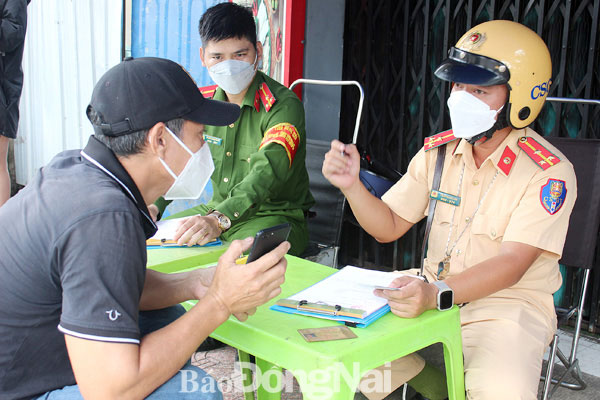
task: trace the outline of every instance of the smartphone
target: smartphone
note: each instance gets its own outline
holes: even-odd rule
[[[287,240],[292,226],[288,223],[283,224],[264,229],[256,233],[253,244],[250,250],[246,263],[249,263],[254,261],[276,248],[282,242]]]

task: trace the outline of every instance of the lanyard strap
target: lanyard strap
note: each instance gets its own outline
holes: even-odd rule
[[[428,215],[425,232],[423,240],[419,275],[425,277],[423,273],[424,267],[424,260],[429,236],[437,203],[438,200],[430,197],[429,209],[428,210]],[[446,144],[438,147],[437,157],[433,180],[432,190],[436,191],[440,188],[441,177],[443,169],[446,152]]]

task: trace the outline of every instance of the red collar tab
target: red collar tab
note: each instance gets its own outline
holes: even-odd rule
[[[199,89],[201,93],[204,97],[208,99],[212,99],[213,98],[215,93],[218,86],[219,85],[209,85],[211,86],[200,87]]]
[[[541,168],[545,170],[556,164],[560,162],[559,158],[544,147],[538,142],[534,138],[524,136],[518,139],[518,146]]]
[[[452,152],[453,157],[454,156],[458,147],[460,143],[460,139],[459,141],[457,141],[455,146]]]
[[[254,103],[254,107],[256,111],[256,112],[260,112],[260,98],[259,93],[260,92],[256,91],[254,100],[253,105]]]
[[[263,82],[259,87],[257,91],[257,92],[264,107],[267,112],[269,112],[273,105],[275,104],[276,100],[272,93],[265,82]],[[255,108],[256,106],[256,100],[255,102]]]
[[[453,134],[452,130],[448,130],[429,137],[426,137],[424,143],[424,150],[427,151],[453,141],[457,139]]]
[[[516,157],[515,153],[507,146],[506,146],[501,156],[497,166],[505,175],[509,174],[514,164]]]

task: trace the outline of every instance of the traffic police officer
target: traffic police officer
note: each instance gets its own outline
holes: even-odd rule
[[[461,316],[467,397],[471,399],[536,399],[543,354],[557,328],[552,294],[562,285],[558,266],[576,193],[576,182],[572,165],[560,152],[528,126],[535,120],[545,101],[551,81],[551,61],[547,46],[537,34],[520,24],[508,21],[490,21],[470,29],[449,52],[449,56],[435,72],[436,77],[454,83],[448,104],[453,129],[427,138],[424,146],[412,160],[404,177],[379,200],[370,195],[358,179],[359,156],[354,146],[334,141],[323,165],[324,175],[343,191],[362,227],[381,242],[395,241],[426,215],[431,197],[438,200],[433,221],[423,271],[429,282],[405,276],[395,279],[393,286],[402,287],[400,291],[376,291],[377,295],[387,298],[393,313],[401,317],[414,317],[429,309],[444,309],[462,303]],[[445,156],[439,191],[432,190],[439,145],[444,145]]]
[[[183,223],[175,237],[181,244],[203,244],[220,235],[225,241],[252,236],[259,230],[286,222],[293,226],[288,241],[292,244],[290,254],[300,255],[308,242],[306,216],[314,201],[309,189],[309,182],[305,164],[306,142],[304,112],[303,105],[294,93],[257,69],[262,59],[262,44],[256,40],[256,27],[250,10],[234,3],[222,3],[208,9],[200,20],[199,29],[203,47],[199,50],[202,62],[217,85],[200,89],[206,97],[238,104],[241,108],[241,116],[235,123],[223,127],[207,126],[204,137],[213,155],[215,170],[211,178],[214,194],[208,204],[198,206],[177,214],[172,217],[194,216]]]

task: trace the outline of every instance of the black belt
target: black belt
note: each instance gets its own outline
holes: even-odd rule
[[[424,260],[426,252],[428,240],[436,207],[438,200],[430,197],[430,201],[429,205],[428,214],[425,232],[423,240],[422,251],[419,275],[423,276],[427,280],[426,276],[424,274]],[[440,188],[441,177],[443,169],[446,152],[446,146],[445,144],[438,147],[437,157],[432,187],[432,191],[436,191]]]

